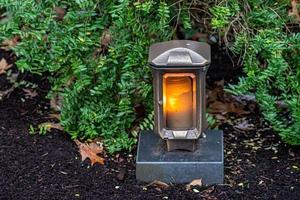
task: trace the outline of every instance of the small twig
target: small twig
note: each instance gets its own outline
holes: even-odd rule
[[[273,9],[274,8],[269,7],[268,8],[272,11],[281,19],[283,18]],[[287,26],[288,25],[284,24],[285,27],[288,32],[291,33],[291,32]]]
[[[177,16],[176,24],[174,30],[178,30],[177,29],[179,23],[179,20],[181,12],[181,5],[179,2],[179,8]]]
[[[238,13],[235,18],[231,21],[226,30],[224,34],[224,39],[226,47],[228,44],[227,36],[230,30],[232,25],[237,21],[238,21],[240,17],[240,13]]]
[[[171,7],[177,4],[179,4],[185,0],[180,0],[170,5],[169,7]]]

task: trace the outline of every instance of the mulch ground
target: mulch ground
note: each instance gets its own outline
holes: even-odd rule
[[[141,183],[135,180],[135,150],[130,153],[122,153],[106,158],[105,165],[101,166],[97,164],[91,167],[89,161],[81,162],[77,146],[65,133],[53,130],[44,136],[35,135],[30,137],[28,129],[31,124],[37,124],[48,120],[49,108],[49,102],[45,97],[49,88],[46,78],[24,74],[21,78],[37,83],[37,96],[33,98],[27,97],[22,89],[15,89],[8,98],[0,99],[0,199],[144,199],[273,199],[300,199],[300,148],[292,147],[282,143],[257,113],[253,113],[239,120],[230,119],[219,127],[224,131],[225,149],[225,183],[221,185],[215,185],[207,187],[200,187],[195,190],[187,191],[185,185],[171,185],[166,189],[153,186],[145,187],[146,183]],[[224,78],[229,82],[237,78],[233,70],[240,70],[227,66],[232,66],[230,61],[219,50],[213,60],[212,68],[208,74],[209,78],[208,83]],[[10,87],[4,75],[0,75],[0,90],[5,90]],[[247,128],[240,129],[236,124],[247,123]],[[9,54],[0,52],[0,58]]]

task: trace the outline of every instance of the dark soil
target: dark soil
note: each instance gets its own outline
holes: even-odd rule
[[[225,141],[225,184],[199,188],[187,192],[184,185],[172,185],[166,189],[151,186],[144,188],[146,184],[137,182],[135,178],[135,162],[134,157],[136,152],[118,154],[112,157],[106,157],[106,162],[104,166],[96,165],[90,166],[89,161],[81,162],[77,146],[65,133],[53,130],[45,136],[29,136],[28,127],[49,120],[49,101],[44,98],[49,88],[46,78],[23,74],[22,78],[38,84],[37,92],[38,96],[33,98],[27,97],[22,89],[15,89],[9,97],[0,101],[0,199],[143,199],[271,199],[300,199],[300,149],[283,144],[273,133],[258,115],[254,113],[238,121],[230,118],[226,124],[222,124],[220,128],[224,131]],[[230,60],[217,51],[219,56],[214,58],[212,67],[209,73],[209,83],[225,77],[227,83],[235,80],[237,70],[240,74],[240,69],[233,68]],[[242,121],[254,126],[242,131],[235,126]],[[0,75],[1,90],[9,87],[4,75]],[[0,52],[0,60],[4,54]]]

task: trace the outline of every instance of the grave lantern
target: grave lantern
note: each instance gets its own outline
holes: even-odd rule
[[[154,132],[158,134],[162,139],[166,140],[168,151],[179,150],[183,150],[194,151],[196,147],[196,142],[206,128],[206,120],[205,115],[206,111],[205,94],[205,83],[206,73],[210,63],[210,46],[206,43],[184,40],[175,40],[171,41],[153,44],[150,48],[149,57],[149,62],[152,68],[153,76],[154,98],[154,122],[155,128]]]
[[[155,130],[144,130],[139,133],[136,161],[136,176],[137,180],[145,182],[151,182],[156,180],[168,183],[188,183],[196,179],[201,179],[204,185],[223,183],[224,177],[224,161],[223,132],[220,130],[212,130],[206,129],[207,124],[205,116],[206,111],[205,94],[205,83],[206,73],[211,61],[210,46],[206,43],[184,40],[180,41],[176,40],[154,44],[150,47],[149,58],[149,62],[153,71],[154,105],[155,114],[154,121]],[[205,130],[206,137],[202,137]]]

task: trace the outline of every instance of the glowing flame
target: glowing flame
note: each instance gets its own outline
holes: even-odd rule
[[[193,95],[195,95],[193,92],[193,80],[191,76],[187,76],[187,74],[169,74],[164,74],[164,84],[163,88],[164,92],[163,101],[164,108],[166,119],[166,124],[168,128],[191,128],[193,121]]]

